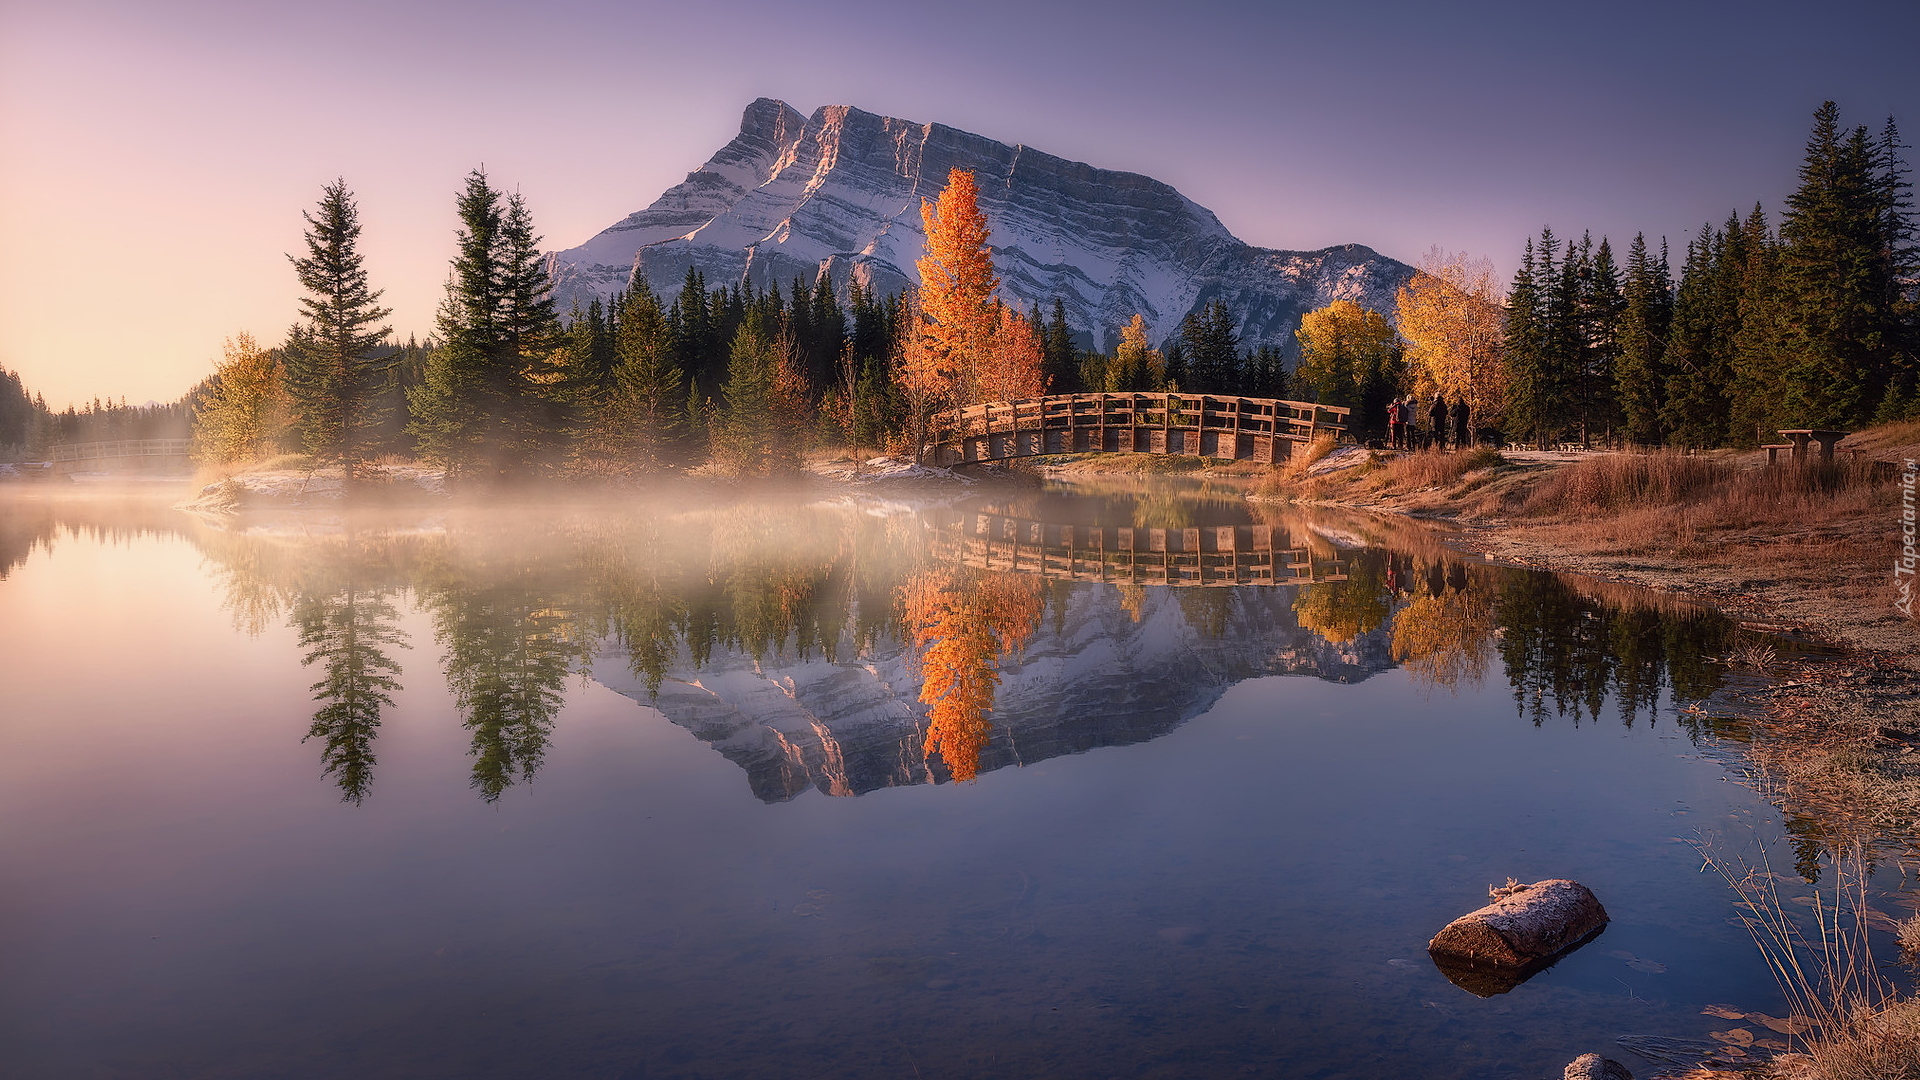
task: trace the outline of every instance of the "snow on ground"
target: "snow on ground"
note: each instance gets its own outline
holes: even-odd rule
[[[972,478],[960,475],[948,469],[917,464],[909,460],[880,456],[856,463],[844,461],[818,462],[809,466],[811,472],[820,478],[842,484],[861,486],[902,481],[943,481],[969,486],[975,483]]]
[[[228,513],[263,505],[294,506],[323,505],[339,501],[345,493],[345,478],[340,468],[310,470],[251,470],[207,485],[184,508],[220,513]],[[374,465],[360,484],[378,486],[395,493],[411,487],[422,495],[441,496],[447,494],[444,470],[415,465]]]
[[[1370,452],[1366,447],[1357,445],[1339,446],[1308,468],[1308,476],[1320,476],[1340,470],[1360,465],[1368,460]]]

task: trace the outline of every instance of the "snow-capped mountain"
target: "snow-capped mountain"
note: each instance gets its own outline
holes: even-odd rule
[[[1135,312],[1146,316],[1156,342],[1166,340],[1188,312],[1217,297],[1236,315],[1243,344],[1296,349],[1293,333],[1304,313],[1340,298],[1391,313],[1394,290],[1412,276],[1412,268],[1357,244],[1297,253],[1252,247],[1235,238],[1210,211],[1149,176],[1098,168],[946,127],[883,117],[844,105],[822,107],[807,118],[783,102],[763,97],[745,108],[739,134],[685,181],[578,247],[550,254],[548,266],[561,312],[626,288],[638,275],[665,299],[677,294],[689,266],[701,269],[710,285],[748,281],[760,287],[828,274],[842,296],[850,278],[886,294],[915,283],[924,240],[920,202],[937,197],[953,167],[974,171],[1006,300],[1047,309],[1058,296],[1081,343],[1109,347]]]
[[[1298,592],[1292,587],[1212,590],[1147,589],[1136,612],[1125,608],[1119,590],[1103,586],[1076,587],[1058,624],[1042,626],[1023,650],[999,663],[1002,676],[980,772],[1156,738],[1210,709],[1224,692],[1245,678],[1289,674],[1353,683],[1393,667],[1388,630],[1377,629],[1336,645],[1300,625],[1291,608]],[[683,652],[654,693],[617,648],[599,657],[591,670],[595,681],[658,710],[743,768],[754,795],[766,802],[787,801],[812,788],[830,795],[858,795],[875,789],[945,781],[948,771],[923,759],[927,707],[919,702],[920,682],[907,651],[895,642],[853,662],[778,656],[758,658],[737,650],[715,650],[709,662],[696,669]],[[1217,631],[1204,634],[1186,607],[1196,603],[1221,606]]]

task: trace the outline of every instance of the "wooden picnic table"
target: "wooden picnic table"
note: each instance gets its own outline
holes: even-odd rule
[[[1817,429],[1778,429],[1779,434],[1788,438],[1792,444],[1792,460],[1796,463],[1805,463],[1809,458],[1809,443],[1819,443],[1822,461],[1829,462],[1833,461],[1835,444],[1846,437],[1850,433],[1845,431]]]

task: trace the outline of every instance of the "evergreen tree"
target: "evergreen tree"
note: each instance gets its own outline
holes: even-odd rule
[[[809,320],[813,335],[810,347],[808,366],[809,393],[815,395],[833,383],[836,369],[848,340],[848,326],[846,316],[837,299],[829,273],[822,271],[816,281],[811,300]]]
[[[1693,447],[1719,446],[1728,438],[1731,372],[1723,336],[1727,292],[1724,283],[1726,237],[1705,225],[1690,245],[1676,294],[1666,361],[1671,374],[1663,417],[1671,441]]]
[[[1581,276],[1591,252],[1571,243],[1557,267],[1553,261],[1560,242],[1549,229],[1543,231],[1539,247],[1542,299],[1540,311],[1541,371],[1536,387],[1537,442],[1558,442],[1576,425],[1575,375],[1585,363],[1585,347],[1580,320]]]
[[[1580,329],[1581,361],[1575,371],[1574,390],[1575,408],[1583,445],[1588,445],[1593,436],[1604,433],[1610,435],[1622,419],[1615,391],[1615,369],[1619,356],[1620,323],[1625,305],[1619,274],[1608,239],[1603,237],[1588,259],[1585,255],[1587,244],[1583,238],[1578,315]]]
[[[1786,356],[1790,347],[1786,308],[1780,282],[1780,250],[1761,208],[1757,203],[1744,222],[1730,219],[1727,229],[1739,232],[1739,245],[1729,247],[1738,255],[1724,271],[1727,341],[1723,344],[1731,380],[1728,440],[1745,445],[1772,442],[1779,428],[1794,426],[1794,418],[1783,408],[1782,389],[1786,381]]]
[[[1184,378],[1180,389],[1190,393],[1238,393],[1240,380],[1239,361],[1239,340],[1235,330],[1233,318],[1223,300],[1213,299],[1183,318],[1180,335],[1183,345]]]
[[[1076,351],[1066,317],[1063,299],[1057,296],[1053,300],[1051,316],[1044,329],[1045,373],[1051,393],[1065,394],[1077,392],[1084,388],[1079,379],[1076,361]]]
[[[733,475],[770,476],[798,471],[806,405],[804,381],[791,357],[783,354],[762,317],[747,319],[737,332],[730,353],[728,376],[712,431],[714,457]]]
[[[575,472],[591,476],[622,477],[661,472],[679,457],[684,392],[682,374],[674,362],[671,335],[657,298],[643,278],[618,298],[609,338],[614,360],[606,385],[583,403],[571,462]]]
[[[1552,425],[1553,394],[1542,315],[1541,281],[1551,276],[1550,258],[1544,267],[1530,237],[1508,295],[1504,327],[1506,379],[1508,383],[1506,417],[1507,429],[1515,436],[1542,443]],[[1552,241],[1550,230],[1543,230],[1542,244]]]
[[[1902,265],[1911,266],[1911,227],[1897,133],[1890,128],[1877,144],[1862,126],[1843,133],[1836,104],[1827,101],[1816,113],[1797,190],[1789,197],[1781,228],[1781,280],[1792,327],[1792,350],[1784,388],[1787,407],[1811,427],[1848,427],[1870,421],[1887,392],[1912,365],[1911,324],[1903,315],[1901,297],[1910,294],[1912,280],[1899,277]]]
[[[423,384],[408,396],[416,419],[412,427],[424,455],[458,472],[509,478],[545,462],[560,424],[556,388],[558,371],[554,361],[557,325],[531,222],[522,199],[491,188],[483,171],[472,172],[456,204],[463,227],[457,235],[458,249],[438,319],[443,344],[430,359]]]
[[[392,311],[377,304],[382,293],[371,288],[357,242],[361,231],[354,199],[341,178],[326,186],[316,213],[304,212],[306,256],[288,257],[306,294],[299,299],[303,320],[290,331],[284,359],[288,395],[306,450],[321,461],[341,461],[352,473],[369,457],[383,423],[386,390],[395,351],[380,347],[392,328],[380,324]]]
[[[1665,356],[1671,316],[1672,294],[1664,252],[1657,258],[1650,255],[1643,234],[1637,234],[1629,250],[1616,341],[1618,351],[1614,384],[1625,437],[1635,443],[1650,444],[1663,442],[1667,431],[1662,417],[1669,377]]]

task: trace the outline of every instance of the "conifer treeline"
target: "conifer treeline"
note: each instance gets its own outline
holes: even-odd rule
[[[1700,231],[1687,247],[1676,283],[1664,241],[1657,252],[1638,234],[1619,264],[1607,239],[1566,244],[1548,228],[1528,244],[1507,298],[1505,360],[1508,377],[1504,430],[1509,437],[1540,443],[1615,434],[1629,441],[1706,447],[1771,442],[1780,428],[1850,429],[1920,414],[1915,388],[1920,329],[1915,293],[1920,274],[1905,148],[1891,118],[1876,136],[1865,126],[1843,129],[1837,107],[1830,101],[1818,110],[1796,189],[1776,230],[1761,207]]]
[[[135,406],[122,399],[117,402],[96,398],[80,409],[72,406],[57,412],[48,407],[43,395],[29,393],[18,374],[0,367],[0,462],[29,459],[43,453],[49,445],[133,439],[164,439],[189,438],[194,410],[211,382],[203,381],[178,402]]]
[[[929,411],[991,398],[1077,391],[1184,390],[1279,395],[1287,381],[1278,349],[1240,350],[1232,313],[1217,299],[1189,314],[1163,357],[1149,347],[1145,320],[1137,315],[1111,355],[1079,350],[1062,301],[1024,312],[1000,302],[970,175],[956,170],[938,209],[927,207],[934,286],[882,297],[856,280],[846,282],[844,304],[827,273],[761,289],[747,281],[714,286],[693,266],[671,302],[663,302],[646,283],[563,315],[555,311],[529,208],[475,170],[456,199],[457,247],[433,342],[393,347],[355,245],[360,230],[352,194],[336,180],[307,219],[306,255],[291,259],[303,288],[302,316],[281,347],[265,350],[244,335],[233,341],[197,420],[203,457],[245,461],[292,448],[352,470],[383,454],[415,454],[469,477],[502,480],[541,475],[616,477],[659,472],[711,461],[736,475],[790,472],[810,444],[909,450]]]

